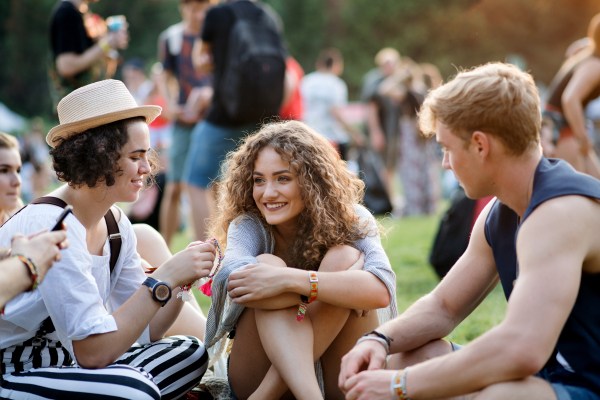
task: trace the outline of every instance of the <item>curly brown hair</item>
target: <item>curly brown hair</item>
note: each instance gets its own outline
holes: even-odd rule
[[[305,124],[297,121],[289,121],[266,124],[256,133],[246,138],[240,145],[237,151],[229,153],[223,167],[225,172],[223,181],[219,183],[217,195],[218,201],[217,211],[211,221],[209,231],[225,248],[227,232],[230,223],[240,216],[253,213],[266,227],[271,228],[253,200],[253,176],[254,164],[261,150],[268,147],[274,149],[291,167],[296,174],[305,208],[300,215],[300,223],[294,242],[290,244],[287,250],[288,259],[293,260],[291,267],[308,270],[316,270],[328,249],[340,245],[350,245],[372,233],[378,234],[377,230],[367,229],[368,221],[361,222],[354,206],[362,201],[364,190],[364,183],[355,175],[349,172],[344,161],[326,139]]]
[[[92,188],[103,182],[108,186],[115,185],[115,177],[122,172],[118,162],[121,157],[122,148],[129,141],[128,129],[129,125],[136,122],[146,122],[145,117],[133,117],[92,128],[65,139],[59,138],[59,144],[49,151],[53,161],[53,167],[59,181],[65,182],[74,187],[80,187],[85,185]],[[159,167],[158,158],[155,152],[151,150],[148,155],[151,171],[145,182],[146,186],[154,182],[154,177]]]

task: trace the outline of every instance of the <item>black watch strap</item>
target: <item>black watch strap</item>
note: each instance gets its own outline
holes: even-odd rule
[[[160,282],[159,281],[151,277],[147,277],[145,281],[144,280],[143,285],[145,285],[150,288],[153,289],[156,284]]]
[[[151,277],[147,277],[143,284],[144,285],[150,288],[152,295],[154,300],[158,302],[163,306],[170,300],[172,291],[171,287],[165,282],[161,282]],[[161,296],[157,295],[157,291],[160,291],[167,296]],[[166,289],[167,293],[163,293]]]
[[[365,336],[374,335],[383,339],[387,342],[388,346],[388,349],[391,345],[391,341],[393,341],[394,340],[384,334],[374,330],[364,335]]]

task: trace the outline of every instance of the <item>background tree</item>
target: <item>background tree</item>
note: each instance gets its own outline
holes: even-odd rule
[[[576,39],[585,36],[589,19],[600,10],[600,3],[596,0],[307,0],[264,0],[280,14],[285,26],[285,36],[290,52],[308,73],[313,71],[318,51],[327,46],[339,47],[346,60],[344,78],[348,83],[351,95],[355,99],[363,74],[374,67],[373,59],[378,50],[389,45],[418,62],[430,62],[438,66],[446,78],[455,74],[458,67],[467,68],[490,61],[505,61],[510,54],[518,54],[526,60],[528,68],[539,82],[547,84],[560,66],[567,46]],[[49,54],[48,22],[56,0],[0,0],[0,100],[10,108],[26,116],[42,115],[47,118],[52,117],[47,80],[47,66]],[[129,23],[131,39],[129,48],[122,52],[123,59],[138,56],[146,60],[148,67],[156,60],[156,41],[160,32],[170,25],[179,21],[178,0],[103,0],[90,6],[91,10],[105,18],[111,15],[125,14]]]

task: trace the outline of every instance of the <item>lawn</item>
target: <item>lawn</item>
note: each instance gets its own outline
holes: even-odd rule
[[[383,245],[389,257],[397,278],[397,300],[400,314],[420,297],[430,292],[438,284],[438,278],[428,262],[428,255],[439,222],[439,216],[428,216],[397,219],[386,218],[381,221],[387,231],[387,237],[383,239]],[[453,341],[463,344],[475,338],[501,321],[505,313],[506,301],[499,285],[478,308],[475,312],[464,321],[448,338]],[[188,234],[182,233],[176,237],[172,247],[177,251],[185,247],[190,240]],[[206,315],[210,306],[210,299],[196,291],[195,295]]]

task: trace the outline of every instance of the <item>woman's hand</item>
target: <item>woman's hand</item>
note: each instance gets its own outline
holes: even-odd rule
[[[33,234],[26,237],[18,232],[12,236],[11,251],[12,255],[20,254],[32,259],[38,268],[40,283],[43,279],[49,269],[55,262],[61,259],[60,249],[68,248],[67,232],[63,230],[53,232],[41,231]]]
[[[291,274],[298,273],[302,274],[304,271],[287,268],[275,267],[268,264],[260,263],[249,265],[234,272],[230,275],[227,290],[234,303],[243,304],[246,302],[260,300],[276,296],[287,291],[288,287],[289,278]]]
[[[365,254],[361,253],[358,260],[347,270],[362,270],[364,266],[365,260]],[[359,318],[368,316],[371,310],[354,309],[355,315]]]
[[[157,280],[166,282],[173,288],[193,282],[210,274],[214,264],[215,256],[215,247],[212,243],[198,242],[191,242],[187,248],[175,254],[159,267],[151,276]]]

